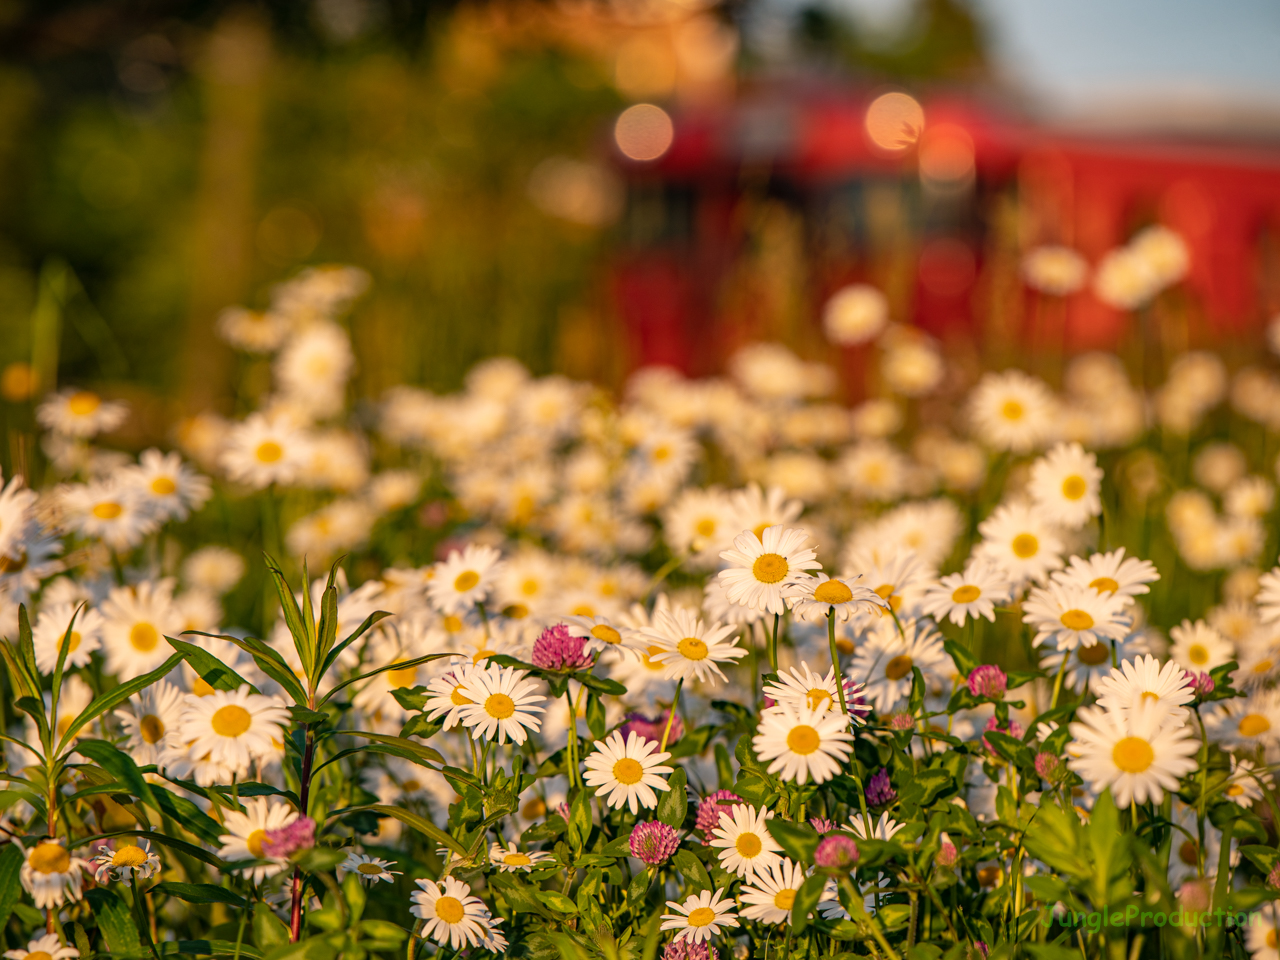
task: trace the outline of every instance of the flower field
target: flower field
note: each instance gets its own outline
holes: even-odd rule
[[[722,378],[691,380],[663,367],[634,372],[621,399],[558,375],[535,377],[510,357],[482,361],[453,395],[400,385],[375,398],[354,398],[351,336],[369,277],[354,267],[310,268],[276,287],[266,310],[227,309],[217,332],[239,352],[242,376],[271,386],[241,395],[234,416],[202,411],[182,421],[173,450],[123,454],[109,440],[132,414],[127,405],[72,386],[34,402],[24,463],[0,494],[0,622],[6,671],[0,922],[7,957],[505,957],[700,960],[711,958],[1279,957],[1274,899],[1280,896],[1279,806],[1271,769],[1280,753],[1280,581],[1275,490],[1280,377],[1261,360],[1240,368],[1205,350],[1168,356],[1154,381],[1101,352],[1070,358],[1056,388],[1028,370],[957,371],[936,341],[890,320],[883,295],[859,284],[829,300],[823,326],[832,349],[869,344],[875,397],[851,407],[836,401],[837,369],[766,342],[739,350]],[[1145,311],[1179,283],[1187,257],[1178,235],[1154,227],[1094,267],[1094,290],[1119,309]],[[1070,249],[1041,247],[1022,261],[1029,294],[1049,303],[1089,282],[1090,267]]]

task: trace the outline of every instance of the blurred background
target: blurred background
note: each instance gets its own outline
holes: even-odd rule
[[[892,320],[941,341],[956,375],[1016,362],[1054,381],[1070,351],[1112,349],[1139,367],[1205,344],[1248,358],[1280,301],[1280,6],[1266,0],[820,0],[657,0],[431,3],[390,0],[280,0],[260,3],[3,0],[0,9],[0,391],[12,405],[60,385],[86,386],[132,403],[124,446],[164,441],[182,415],[206,408],[242,413],[269,390],[269,362],[234,355],[214,330],[227,306],[265,307],[273,285],[311,264],[355,263],[374,281],[350,322],[358,361],[355,396],[373,399],[398,382],[449,391],[479,358],[510,353],[538,373],[557,371],[615,388],[639,365],[664,362],[696,375],[718,372],[734,349],[753,340],[780,340],[805,359],[835,359],[846,401],[877,393],[866,346],[835,347],[822,337],[822,308],[835,290],[862,281],[886,292]],[[1086,287],[1066,297],[1037,297],[1022,284],[1019,257],[1033,245],[1068,244],[1092,262],[1154,222],[1176,230],[1192,251],[1187,282],[1136,315],[1107,304]]]

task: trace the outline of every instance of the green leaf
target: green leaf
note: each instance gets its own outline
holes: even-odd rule
[[[676,852],[672,858],[675,866],[691,885],[697,888],[694,892],[714,889],[711,879],[702,861],[690,851],[682,849]]]
[[[402,708],[408,711],[421,711],[425,708],[426,702],[432,694],[425,686],[417,685],[412,688],[398,688],[391,691],[392,696]]]
[[[185,634],[205,636],[224,640],[231,643],[249,654],[260,669],[283,687],[285,691],[295,703],[306,703],[308,698],[292,668],[279,653],[260,640],[252,637],[239,638],[231,635],[213,634],[200,631],[188,630]]]
[[[237,894],[223,887],[211,884],[195,884],[172,882],[162,882],[152,888],[154,892],[161,893],[189,903],[201,904],[222,903],[242,908],[249,902]]]
[[[233,692],[247,685],[252,693],[260,693],[258,689],[239,674],[210,653],[191,643],[166,636],[166,640],[174,650],[183,655],[188,663],[203,680],[216,690]]]
[[[233,958],[238,954],[244,960],[262,960],[262,954],[251,945],[241,944],[237,947],[235,941],[217,940],[183,940],[161,945],[164,955],[207,956],[218,958]]]
[[[488,878],[489,885],[499,891],[514,913],[534,913],[549,921],[555,919],[542,901],[543,891],[525,884],[510,874],[496,874]]]
[[[594,740],[604,740],[607,725],[604,707],[599,695],[594,692],[589,693],[586,710],[587,725]]]
[[[285,622],[294,642],[304,674],[310,679],[314,666],[314,642],[311,638],[315,627],[308,628],[293,592],[277,562],[268,555],[264,555],[266,564],[277,589]],[[308,607],[310,603],[310,584],[304,581],[303,592]],[[305,697],[295,697],[295,700],[303,700]]]
[[[85,896],[95,916],[98,926],[112,953],[125,953],[141,950],[141,942],[130,909],[119,895],[111,889],[99,887],[85,892]]]
[[[923,769],[912,776],[904,785],[901,794],[901,800],[924,807],[930,805],[945,792],[954,791],[957,784],[948,770],[938,767]]]
[[[1239,852],[1249,859],[1258,869],[1264,875],[1268,874],[1274,866],[1277,859],[1280,855],[1274,848],[1262,845],[1246,845],[1239,848]]]
[[[596,676],[592,674],[579,674],[578,678],[588,689],[602,695],[623,696],[627,694],[627,688],[617,681],[610,679]]]
[[[966,677],[981,663],[976,656],[966,647],[956,641],[948,639],[944,641],[945,650],[951,657],[959,674]]]
[[[577,905],[568,897],[556,891],[540,891],[537,895],[547,906],[559,913],[572,915],[578,912]]]
[[[393,615],[385,611],[376,611],[368,616],[357,628],[340,643],[327,653],[323,660],[323,665],[320,675],[323,676],[332,666],[346,649],[355,642],[376,624]],[[404,667],[403,663],[396,666]]]
[[[383,804],[374,804],[347,808],[333,815],[334,817],[345,816],[358,812],[371,811],[387,817],[393,817],[420,833],[445,846],[461,856],[466,857],[469,853],[459,842],[432,822],[401,808]]]
[[[669,790],[660,796],[656,812],[657,819],[663,823],[678,829],[683,825],[687,812],[688,801],[687,788],[687,776],[683,767],[678,766],[668,779]]]
[[[321,705],[328,703],[340,691],[353,684],[391,670],[405,669],[454,655],[446,652],[427,655],[402,661],[394,661],[362,674],[350,678],[334,686],[321,700]]]
[[[434,763],[444,765],[446,760],[438,751],[417,742],[400,737],[354,730],[339,730],[337,734],[364,738],[383,745],[398,748],[406,758],[425,766]]]
[[[58,744],[57,752],[60,756],[79,731],[99,716],[127,701],[130,696],[141,691],[167,676],[185,658],[181,653],[175,653],[157,669],[121,684],[91,702],[65,729]]]
[[[326,873],[332,870],[346,859],[347,855],[346,851],[331,847],[316,846],[309,849],[299,855],[294,861],[301,869],[310,873]]]
[[[791,930],[797,936],[802,933],[809,923],[810,915],[820,900],[827,878],[819,873],[808,878],[798,890],[793,904]]]
[[[254,905],[252,924],[255,944],[261,949],[270,950],[289,942],[290,931],[287,925],[279,919],[265,902],[260,901]]]
[[[590,802],[592,796],[583,788],[576,793],[570,806],[570,817],[568,823],[568,833],[570,845],[579,851],[590,835],[593,825]]]
[[[807,823],[797,823],[774,818],[766,821],[766,828],[790,858],[800,863],[808,864],[812,862],[813,855],[820,838],[816,830]]]
[[[0,931],[4,930],[11,914],[21,895],[20,870],[24,860],[23,849],[16,843],[6,843],[0,850]]]
[[[335,560],[330,570],[326,585],[321,598],[321,611],[316,631],[317,654],[316,659],[317,664],[323,664],[327,656],[335,646],[338,622],[338,593],[336,585],[336,577],[342,558]],[[317,671],[316,676],[320,676],[323,671]]]
[[[287,707],[292,722],[299,725],[306,724],[318,725],[327,722],[329,718],[328,714],[320,711],[312,710],[302,705],[294,704]]]

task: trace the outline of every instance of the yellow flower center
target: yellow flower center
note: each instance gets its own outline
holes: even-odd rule
[[[1151,765],[1155,758],[1154,752],[1150,744],[1144,739],[1132,736],[1128,736],[1118,741],[1113,748],[1112,755],[1113,762],[1121,771],[1134,774],[1146,771]]]
[[[415,666],[394,669],[387,672],[388,684],[391,689],[402,688],[406,688],[415,685],[417,680],[418,668]]]
[[[896,681],[902,679],[911,673],[913,666],[913,661],[911,656],[905,654],[896,656],[889,661],[885,668],[885,675],[888,679]]]
[[[496,719],[503,720],[510,718],[515,712],[515,704],[511,697],[500,693],[489,695],[485,702],[485,709],[488,714]]]
[[[1226,791],[1226,795],[1229,797],[1237,797],[1242,796],[1245,792],[1244,787],[1238,783],[1234,783],[1229,786]]]
[[[1280,946],[1280,931],[1274,928],[1269,930],[1266,936],[1266,946],[1272,949],[1276,949],[1279,944]]]
[[[705,659],[708,654],[708,647],[703,641],[697,638],[687,637],[679,641],[678,646],[678,652],[687,659],[698,661]]]
[[[538,797],[534,797],[525,803],[521,810],[521,816],[527,820],[535,820],[544,816],[547,812],[547,807],[545,801]]]
[[[1001,415],[1006,419],[1010,421],[1018,421],[1022,419],[1025,414],[1025,408],[1018,400],[1009,399],[1004,402],[1001,408]]]
[[[1179,848],[1179,858],[1182,863],[1189,866],[1196,866],[1198,863],[1198,841],[1188,838],[1183,841]]]
[[[523,853],[507,853],[502,861],[509,866],[526,866],[531,865],[532,861],[528,855]]]
[[[78,391],[70,397],[67,404],[69,410],[73,415],[81,417],[89,416],[101,406],[101,399],[94,393],[87,391]]]
[[[422,788],[422,784],[415,778],[411,778],[405,779],[401,784],[401,790],[405,793],[412,793],[416,792]]]
[[[1271,729],[1271,725],[1267,717],[1257,714],[1248,714],[1240,720],[1238,728],[1241,735],[1248,737],[1255,737],[1267,732]]]
[[[952,601],[959,604],[967,604],[979,598],[981,594],[981,590],[977,586],[965,584],[953,590]]]
[[[447,633],[454,634],[461,632],[464,626],[462,619],[456,615],[451,614],[445,616],[442,620],[442,625]]]
[[[240,736],[250,729],[252,717],[248,710],[238,704],[229,704],[218,709],[211,718],[211,726],[216,735],[232,738]]]
[[[34,871],[44,874],[65,873],[70,869],[71,859],[67,850],[59,844],[55,843],[44,842],[37,845],[32,851],[28,859],[28,863]]]
[[[651,659],[655,656],[664,652],[664,648],[652,644],[642,656],[642,661],[647,669],[654,671],[660,671],[665,669],[665,664]]]
[[[774,553],[766,553],[757,558],[753,565],[753,574],[756,580],[763,583],[777,583],[785,578],[789,570],[788,562],[781,555]]]
[[[578,616],[591,617],[595,616],[595,608],[590,604],[586,602],[582,602],[573,607],[570,613],[574,616]]]
[[[61,646],[65,649],[67,653],[71,653],[77,650],[81,643],[82,639],[82,635],[77,631],[72,631],[68,641],[65,637]]]
[[[1097,577],[1088,585],[1098,593],[1115,593],[1119,590],[1119,585],[1117,581],[1108,577]]]
[[[1072,609],[1065,611],[1059,619],[1065,628],[1075,631],[1088,630],[1094,626],[1095,621],[1089,613],[1078,609]]]
[[[33,951],[25,954],[25,960],[54,960],[51,954],[45,951]]]
[[[783,911],[787,911],[791,910],[795,900],[797,891],[790,888],[785,888],[777,892],[774,898],[775,907]]]
[[[698,535],[703,538],[708,538],[714,535],[716,531],[716,521],[711,518],[703,518],[696,523],[695,530]]]
[[[527,597],[531,597],[537,594],[540,589],[540,585],[539,581],[533,578],[527,578],[521,583],[520,588],[522,594]]]
[[[1012,551],[1019,559],[1027,559],[1037,555],[1039,548],[1038,538],[1029,533],[1021,533],[1014,537],[1011,544]]]
[[[1188,652],[1188,659],[1193,663],[1199,665],[1204,665],[1209,661],[1210,657],[1208,649],[1203,644],[1195,643],[1190,646]]]
[[[126,845],[117,850],[112,859],[112,867],[129,867],[136,868],[144,865],[148,859],[147,853],[140,847],[136,845]]]
[[[161,719],[153,714],[147,714],[142,717],[139,723],[140,734],[143,741],[149,744],[156,744],[164,738],[166,728]]]
[[[807,702],[811,709],[818,709],[825,704],[830,707],[832,703],[832,695],[824,688],[813,687],[809,690],[806,695]]]
[[[753,528],[753,533],[757,539],[762,539],[763,533],[769,526],[774,525],[770,522],[766,521],[758,524]]]
[[[1087,483],[1083,478],[1077,475],[1070,475],[1064,479],[1061,490],[1063,495],[1066,499],[1074,501],[1082,498],[1087,491]]]
[[[149,652],[155,648],[159,642],[160,636],[156,628],[148,622],[134,623],[130,631],[129,637],[132,647],[139,652]]]
[[[473,664],[478,664],[480,661],[496,654],[496,651],[488,649],[481,649],[475,653],[472,657]]]
[[[153,479],[150,484],[151,491],[158,496],[168,496],[174,494],[177,488],[175,483],[171,478],[162,476]]]
[[[436,899],[435,908],[436,916],[447,924],[457,924],[463,919],[465,912],[463,905],[458,899],[450,896],[443,896]]]
[[[1253,666],[1252,672],[1256,674],[1261,675],[1268,673],[1273,667],[1273,660],[1269,659],[1263,659]]]
[[[377,864],[373,863],[360,863],[357,867],[357,872],[367,876],[380,876],[383,872],[383,868]]]
[[[473,703],[473,701],[463,695],[460,691],[460,687],[454,687],[450,694],[450,698],[453,705],[457,706],[461,706]]]
[[[214,688],[206,681],[201,677],[197,676],[193,682],[192,687],[192,691],[196,696],[201,697],[209,696],[215,692]]]
[[[735,849],[742,857],[752,858],[760,854],[763,848],[762,842],[756,834],[752,833],[742,833],[735,842]]]
[[[507,606],[502,611],[503,615],[509,619],[522,619],[529,616],[530,612],[529,608],[523,604],[515,603]]]
[[[476,571],[468,570],[459,574],[456,578],[454,584],[455,589],[459,592],[465,592],[473,588],[478,584],[480,577]]]
[[[672,452],[669,446],[665,445],[660,445],[653,449],[652,455],[653,459],[658,462],[662,462],[670,458]]]
[[[840,580],[830,579],[819,584],[814,591],[814,599],[820,603],[831,604],[840,604],[848,602],[853,598],[852,592],[848,586]]]
[[[246,841],[246,846],[255,858],[261,859],[264,857],[263,844],[266,837],[266,831],[262,829],[256,829],[250,833]]]
[[[846,638],[839,638],[836,642],[837,650],[843,655],[850,655],[854,653],[856,648],[853,642]]]
[[[283,449],[280,444],[272,440],[268,440],[259,444],[255,451],[256,458],[259,462],[266,463],[275,463],[281,460],[283,456]]]
[[[794,753],[806,756],[813,753],[820,747],[820,737],[816,729],[808,725],[801,724],[793,728],[787,735],[787,745],[789,750]]]
[[[1082,645],[1077,651],[1076,655],[1079,662],[1088,666],[1098,666],[1108,661],[1110,657],[1109,649],[1103,643],[1095,643],[1091,645]]]
[[[615,645],[621,642],[621,636],[619,631],[609,625],[601,624],[594,625],[590,632],[592,637],[611,645]]]
[[[123,508],[120,503],[112,501],[103,501],[94,505],[91,511],[96,518],[103,520],[112,520],[117,518],[123,513]]]
[[[688,926],[701,928],[710,925],[715,919],[715,911],[707,907],[698,907],[689,914],[688,921]]]
[[[640,782],[643,776],[643,768],[640,762],[631,758],[624,757],[616,762],[613,769],[614,778],[623,785],[632,785]]]

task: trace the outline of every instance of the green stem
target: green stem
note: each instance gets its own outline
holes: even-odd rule
[[[829,648],[840,707],[847,726],[850,721],[848,707],[845,694],[842,673],[840,668],[835,636],[835,609],[832,605],[827,613]]]
[[[777,674],[778,670],[777,645],[777,638],[779,627],[780,615],[775,613],[772,632],[770,636],[768,648],[768,657],[772,674]]]
[[[570,790],[575,786],[578,772],[578,765],[576,757],[577,749],[577,719],[576,710],[570,690],[566,684],[565,693],[566,704],[569,711],[567,734],[567,747],[568,751],[567,768]]]
[[[683,677],[678,680],[668,718],[660,744],[659,753],[664,752],[668,741],[683,684]]]
[[[1051,710],[1057,706],[1061,691],[1067,663],[1070,655],[1070,651],[1063,651],[1063,658],[1056,676],[1050,707]]]
[[[681,565],[685,558],[684,555],[677,554],[671,558],[656,572],[644,594],[644,600],[647,600],[658,586],[665,580],[668,575]]]

